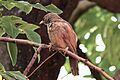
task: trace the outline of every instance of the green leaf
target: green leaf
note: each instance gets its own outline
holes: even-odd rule
[[[12,15],[13,16],[7,16],[5,17],[9,17],[15,25],[16,22],[17,23],[24,23],[24,20],[23,22],[22,18]]]
[[[69,58],[67,56],[66,61],[64,65],[65,68],[68,73],[72,71],[71,70],[69,62]]]
[[[14,73],[10,71],[7,71],[6,74],[15,79],[17,79]]]
[[[16,4],[15,3],[16,7],[17,7],[28,14],[28,12],[29,14],[32,9],[32,7],[28,2],[22,1],[17,1],[15,2]]]
[[[27,77],[24,75],[19,71],[14,71],[15,77],[16,75],[17,80],[26,80]]]
[[[39,28],[40,27],[33,24],[25,23],[21,25],[20,24],[19,29],[26,30],[32,30],[32,31]]]
[[[12,77],[6,74],[6,72],[2,73],[0,73],[6,80],[17,80]]]
[[[6,9],[10,10],[15,7],[16,7],[23,11],[27,13],[27,14],[30,13],[31,9],[32,11],[32,5],[25,1],[0,1],[0,2]]]
[[[46,12],[47,12],[46,6],[45,8],[42,4],[38,3],[35,3],[37,4],[31,4],[34,8],[42,10]]]
[[[14,78],[16,80],[26,80],[27,77],[22,74],[21,72],[17,71],[7,71],[6,73],[10,76]]]
[[[4,66],[0,63],[0,71],[5,72],[5,70]]]
[[[58,8],[53,4],[47,6],[46,5],[47,11],[59,14],[63,13],[63,11]]]
[[[41,39],[38,33],[35,32],[31,30],[25,30],[25,32],[27,36],[28,39],[35,42],[40,43],[41,43]]]
[[[11,10],[14,6],[15,8],[15,3],[11,1],[0,1],[0,2],[6,9]]]
[[[18,54],[17,45],[14,43],[7,43],[7,47],[10,58],[12,62],[13,67],[16,63],[17,61],[17,52]]]
[[[0,27],[0,37],[5,33],[3,29]]]
[[[27,14],[30,13],[31,9],[32,11],[33,6],[34,8],[42,10],[46,12],[51,12],[59,14],[63,13],[64,12],[55,6],[56,5],[51,4],[47,6],[44,7],[42,4],[38,3],[34,4],[30,4],[29,2],[23,1],[0,1],[0,2],[3,6],[9,10],[10,10],[14,7],[16,7],[23,11],[27,13]]]
[[[7,71],[5,72],[0,72],[0,76],[1,75],[7,80],[26,80],[28,78],[21,73],[22,72],[16,71]]]
[[[19,31],[16,27],[11,18],[11,16],[3,16],[1,22],[2,23],[1,26],[7,34],[13,37],[14,38],[18,35]]]

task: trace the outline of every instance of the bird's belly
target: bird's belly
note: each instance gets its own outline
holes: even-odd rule
[[[49,31],[49,35],[48,33],[49,37],[49,38],[51,42],[54,46],[62,48],[66,48],[67,47],[65,43],[63,38],[62,37],[61,32],[57,31]]]

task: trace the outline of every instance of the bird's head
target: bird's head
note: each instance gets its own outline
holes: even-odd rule
[[[50,13],[46,14],[43,18],[43,20],[39,23],[41,24],[45,24],[46,25],[56,21],[57,20],[62,19],[55,13]]]

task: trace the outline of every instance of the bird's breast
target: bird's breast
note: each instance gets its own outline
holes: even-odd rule
[[[54,28],[50,27],[52,28],[48,28],[48,32],[49,38],[51,42],[51,43],[57,47],[66,48],[67,47],[62,36],[60,28]]]

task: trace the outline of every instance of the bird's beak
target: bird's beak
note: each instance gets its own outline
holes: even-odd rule
[[[41,20],[39,24],[43,24],[44,23],[43,19],[42,22]]]

